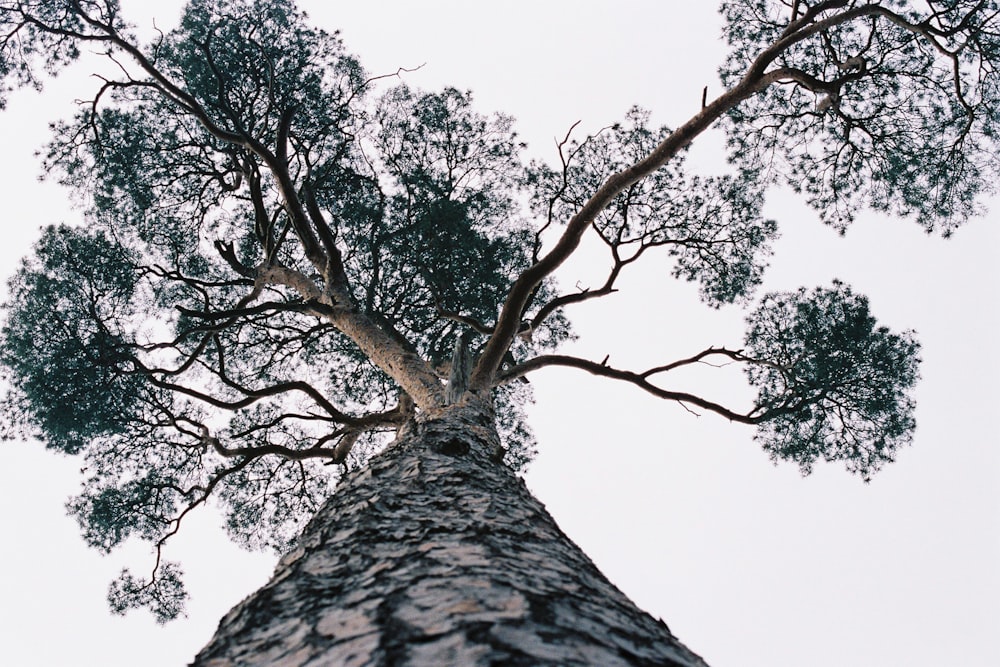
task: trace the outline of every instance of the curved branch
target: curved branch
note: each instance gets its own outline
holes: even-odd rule
[[[435,310],[440,318],[450,320],[466,326],[478,333],[484,335],[489,335],[493,333],[494,329],[489,326],[484,324],[475,318],[470,316],[464,315],[456,311],[452,311],[444,308],[441,304],[440,300],[435,296],[434,300],[435,304]]]
[[[652,173],[668,162],[720,117],[735,106],[789,74],[789,69],[767,72],[767,68],[784,52],[805,39],[841,24],[863,17],[878,16],[927,39],[933,47],[952,59],[957,57],[938,42],[926,27],[907,21],[904,17],[878,4],[867,4],[840,12],[821,20],[815,20],[823,13],[849,5],[848,0],[827,0],[808,9],[800,18],[793,20],[779,38],[758,54],[738,83],[702,109],[667,137],[644,158],[608,178],[568,222],[562,236],[549,252],[520,274],[510,290],[502,308],[495,332],[488,342],[473,373],[471,388],[482,391],[490,386],[517,331],[526,304],[541,281],[552,273],[576,250],[589,224],[626,188]]]
[[[758,424],[762,419],[762,415],[754,415],[752,411],[746,414],[737,413],[719,404],[689,393],[666,390],[651,383],[648,379],[650,375],[693,362],[700,359],[691,358],[668,366],[659,367],[640,373],[617,369],[601,363],[566,355],[541,355],[504,371],[497,379],[501,382],[508,381],[548,366],[560,366],[580,369],[595,375],[628,382],[657,397],[695,406],[718,414],[732,421],[747,424]],[[710,353],[723,353],[722,349],[703,352],[702,357]],[[731,351],[724,351],[728,355]]]
[[[244,265],[236,256],[233,242],[225,242],[221,240],[215,240],[213,244],[219,254],[236,273],[247,278],[252,278],[253,274],[252,270]]]
[[[747,76],[736,86],[719,97],[668,136],[644,158],[608,178],[569,221],[562,235],[553,248],[533,265],[521,273],[510,290],[501,310],[494,335],[490,338],[475,368],[470,386],[474,390],[483,390],[491,385],[504,356],[519,328],[523,309],[539,284],[573,254],[587,229],[601,212],[626,188],[651,174],[673,158],[714,122],[735,105],[753,95],[767,85],[760,78]]]
[[[344,424],[355,425],[363,423],[364,419],[347,415],[336,408],[316,389],[304,381],[291,381],[278,383],[266,387],[255,389],[242,386],[226,377],[216,373],[226,385],[244,394],[244,398],[232,401],[221,399],[199,390],[158,378],[149,369],[144,369],[148,373],[149,381],[155,386],[189,396],[218,408],[235,411],[251,405],[264,398],[270,397],[292,392],[300,392],[305,394],[336,421]]]

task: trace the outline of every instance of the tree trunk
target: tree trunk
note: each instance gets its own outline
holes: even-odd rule
[[[490,410],[467,398],[430,418],[404,427],[394,443],[362,469],[347,476],[301,534],[297,548],[282,558],[271,581],[225,615],[214,637],[192,664],[201,667],[245,666],[478,665],[636,665],[705,666],[704,662],[675,639],[665,624],[640,610],[602,575],[580,549],[567,538],[518,477],[497,461],[498,441]]]

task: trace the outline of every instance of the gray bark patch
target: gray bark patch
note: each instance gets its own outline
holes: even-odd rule
[[[359,666],[477,665],[706,667],[701,659],[681,644],[663,623],[644,613],[615,588],[557,525],[520,479],[491,457],[497,442],[495,430],[486,427],[488,414],[473,403],[453,406],[402,434],[395,444],[371,461],[367,470],[350,474],[304,530],[295,549],[279,563],[273,580],[226,615],[211,643],[195,658],[194,666],[348,665]]]

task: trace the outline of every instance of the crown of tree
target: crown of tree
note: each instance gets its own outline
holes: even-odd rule
[[[893,332],[875,322],[866,299],[844,284],[755,296],[778,226],[761,214],[766,188],[785,183],[802,193],[823,220],[843,230],[864,206],[908,218],[945,235],[979,211],[977,202],[997,179],[1000,38],[994,1],[904,2],[736,0],[722,3],[730,54],[720,71],[726,91],[679,128],[653,127],[640,108],[590,137],[567,133],[552,164],[527,161],[511,117],[475,111],[470,93],[454,89],[426,93],[366,71],[335,35],[312,27],[290,1],[191,0],[178,27],[148,44],[137,43],[114,0],[13,0],[0,3],[0,71],[5,91],[32,85],[78,58],[83,47],[104,54],[101,84],[70,120],[56,122],[43,155],[46,174],[68,187],[85,213],[83,224],[48,227],[12,280],[0,351],[8,391],[2,411],[8,436],[40,438],[49,448],[84,456],[88,481],[70,506],[89,544],[106,552],[134,534],[156,545],[157,568],[151,581],[125,574],[112,590],[112,606],[151,605],[163,620],[182,610],[178,566],[160,559],[160,550],[191,510],[213,498],[225,508],[230,535],[245,545],[283,550],[330,492],[343,469],[360,466],[402,426],[471,396],[493,401],[507,465],[521,467],[536,447],[521,408],[531,395],[527,375],[549,366],[567,366],[628,383],[667,400],[753,426],[763,449],[808,471],[817,460],[840,461],[866,480],[911,440],[919,347],[912,332]],[[742,347],[714,347],[638,372],[558,352],[572,333],[567,314],[577,304],[609,295],[630,264],[655,256],[669,258],[674,277],[697,282],[706,305],[752,304]],[[711,361],[740,363],[758,394],[750,406],[725,406],[669,387],[671,370]],[[602,241],[611,260],[605,283],[590,289],[560,288],[553,275],[588,233]],[[732,170],[715,177],[690,173],[683,160],[688,144],[716,122],[728,131]]]

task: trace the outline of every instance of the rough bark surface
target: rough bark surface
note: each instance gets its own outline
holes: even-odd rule
[[[271,581],[223,617],[217,633],[191,664],[201,667],[245,666],[480,665],[624,665],[705,666],[704,662],[675,639],[665,624],[640,610],[599,572],[590,560],[559,529],[549,514],[510,470],[496,461],[499,445],[490,412],[475,401],[465,400],[429,418],[406,426],[392,445],[363,469],[349,475],[301,534],[298,546],[281,560]]]

